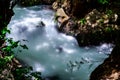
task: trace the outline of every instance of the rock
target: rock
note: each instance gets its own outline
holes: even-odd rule
[[[58,22],[62,23],[70,18],[68,16],[64,11],[63,8],[59,8],[58,10],[57,8],[56,15],[58,18],[57,17]]]
[[[59,46],[57,48],[56,46],[56,50],[59,54],[60,53],[63,51],[63,47]]]
[[[71,19],[66,20],[68,21],[64,21],[62,22],[61,20],[61,25],[59,29],[63,32],[70,35],[75,36],[75,37],[77,40],[80,46],[91,45],[97,45],[104,42],[113,42],[117,39],[115,38],[119,38],[115,35],[117,35],[117,31],[119,31],[120,30],[120,26],[119,26],[115,24],[114,24],[117,20],[118,15],[116,14],[112,14],[109,16],[108,14],[104,13],[100,13],[98,10],[94,9],[86,15],[83,19],[77,20],[73,20],[75,19],[71,17]]]
[[[96,80],[94,79],[99,80],[120,80],[120,59],[119,61],[120,57],[120,43],[118,43],[113,50],[109,57],[110,58],[108,58],[100,65],[93,71],[90,77],[90,80]]]
[[[45,23],[44,25],[43,21],[40,21],[38,25],[35,27],[45,27]]]
[[[68,20],[64,21],[61,25],[59,29],[61,31],[67,34],[71,35],[75,35],[74,32],[75,34],[74,29],[77,29],[77,24],[71,19]]]
[[[97,45],[104,42],[111,43],[115,43],[116,45],[109,57],[99,66],[93,71],[90,77],[90,80],[120,80],[120,42],[120,37],[119,39],[120,31],[120,9],[120,4],[119,0],[115,0],[113,1],[109,0],[109,3],[104,5],[103,5],[97,0],[55,0],[57,1],[54,5],[54,9],[57,10],[60,8],[63,8],[65,13],[69,16],[69,19],[65,21],[59,20],[62,22],[59,28],[59,30],[67,34],[75,36],[80,46]]]
[[[59,7],[60,9],[59,4],[58,2],[54,2],[52,5],[52,8],[55,10],[57,10]]]
[[[87,0],[72,0],[72,4],[71,8],[72,6],[71,14],[76,17],[78,18],[82,18],[83,17],[88,13],[89,7],[87,5]]]

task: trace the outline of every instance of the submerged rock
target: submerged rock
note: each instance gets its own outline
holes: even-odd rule
[[[45,27],[45,25],[43,21],[40,21],[38,25],[35,27]]]

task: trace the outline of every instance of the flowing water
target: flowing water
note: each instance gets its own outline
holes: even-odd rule
[[[14,51],[16,51],[16,57],[23,61],[24,63],[33,67],[34,69],[34,71],[40,71],[42,72],[42,76],[45,77],[55,76],[59,77],[59,80],[89,80],[90,73],[100,64],[104,61],[105,57],[106,59],[110,53],[112,49],[112,45],[110,44],[102,44],[99,46],[83,47],[79,47],[76,40],[71,36],[66,35],[62,33],[57,32],[56,28],[56,24],[54,20],[54,11],[48,9],[48,6],[32,6],[34,7],[29,7],[25,8],[15,7],[14,10],[15,14],[12,18],[11,22],[10,23],[8,26],[11,30],[11,34],[7,35],[7,37],[10,37],[14,39],[15,40],[28,40],[25,42],[21,42],[24,43],[28,46],[29,49],[27,50],[22,50],[22,54],[17,51],[22,48],[18,48]]]

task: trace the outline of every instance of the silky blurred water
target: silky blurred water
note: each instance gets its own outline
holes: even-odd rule
[[[77,42],[76,39],[71,36],[66,35],[62,33],[57,32],[56,28],[56,24],[54,20],[54,11],[48,9],[48,6],[36,6],[24,8],[21,8],[17,6],[14,9],[15,15],[13,16],[11,21],[8,26],[11,30],[11,34],[9,34],[6,36],[12,38],[15,40],[26,40],[28,41],[22,43],[25,43],[28,47],[30,49],[26,50],[22,50],[22,53],[19,53],[18,50],[22,49],[20,48],[15,49],[16,55],[16,57],[23,61],[24,63],[33,67],[34,69],[34,71],[41,71],[43,77],[53,76],[57,76],[61,79],[58,80],[89,80],[90,73],[100,64],[104,61],[104,59],[108,57],[108,56],[112,50],[112,44],[107,44],[105,43],[98,46],[84,47],[79,47]],[[45,26],[41,25],[41,22],[45,24]]]

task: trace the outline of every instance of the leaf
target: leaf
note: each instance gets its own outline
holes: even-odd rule
[[[2,51],[8,52],[11,51],[12,47],[11,49],[11,46],[7,46],[3,48],[2,47]]]
[[[8,33],[10,34],[10,30],[6,28],[5,27],[2,31],[2,35],[6,35],[4,34]]]
[[[13,40],[11,44],[12,46],[12,48],[14,48],[18,46],[19,41],[14,42]]]
[[[5,56],[4,58],[6,62],[9,61],[11,61],[14,57],[14,55],[10,55],[12,56]]]

